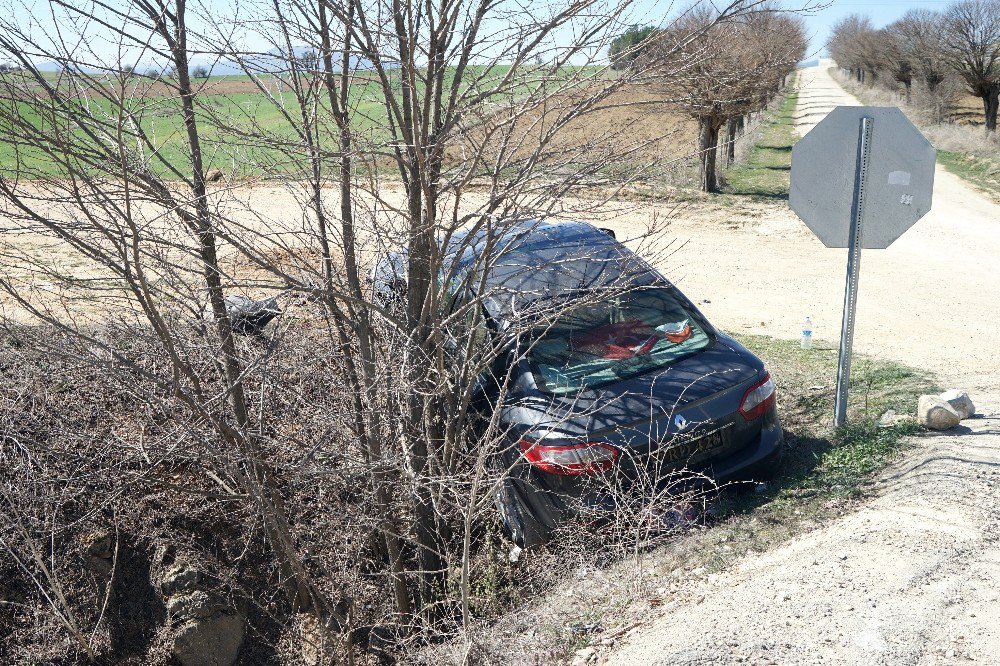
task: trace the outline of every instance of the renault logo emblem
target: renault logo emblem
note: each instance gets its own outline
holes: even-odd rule
[[[674,418],[674,424],[678,430],[682,430],[686,428],[688,421],[681,414],[677,414]]]

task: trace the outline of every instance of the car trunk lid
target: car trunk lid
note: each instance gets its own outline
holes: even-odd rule
[[[672,469],[701,467],[715,458],[723,457],[747,445],[760,435],[761,419],[749,422],[740,415],[739,409],[744,393],[763,377],[763,368],[757,359],[720,338],[710,347],[669,367],[573,396],[553,397],[534,438],[586,440],[611,444],[622,451],[618,465],[627,476],[637,478],[650,471],[657,477]]]

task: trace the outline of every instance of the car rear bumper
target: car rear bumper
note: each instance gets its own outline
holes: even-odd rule
[[[760,436],[755,443],[722,460],[714,462],[709,472],[710,476],[718,482],[745,480],[758,480],[763,477],[770,478],[781,457],[783,441],[783,433],[777,418],[769,418],[766,425],[762,428]]]
[[[517,510],[534,517],[540,529],[550,533],[560,526],[574,523],[593,525],[606,524],[613,520],[625,499],[633,508],[644,506],[654,494],[680,497],[689,492],[705,492],[725,483],[745,481],[760,481],[772,478],[782,453],[783,433],[776,415],[772,413],[765,417],[765,425],[755,440],[735,453],[712,462],[709,466],[692,472],[684,479],[674,477],[646,484],[647,491],[633,489],[623,497],[597,487],[570,496],[563,491],[543,488],[543,484],[533,480],[534,474],[524,477],[511,477],[507,481],[516,492],[509,493],[507,500],[518,503]],[[669,484],[670,490],[663,490]]]

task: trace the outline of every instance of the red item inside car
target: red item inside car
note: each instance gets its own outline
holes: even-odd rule
[[[636,319],[604,325],[573,337],[569,340],[571,347],[604,358],[616,360],[628,359],[649,353],[658,340],[664,338],[674,343],[678,343],[688,339],[691,335],[690,325],[685,324],[684,328],[676,331],[659,332],[651,325]]]

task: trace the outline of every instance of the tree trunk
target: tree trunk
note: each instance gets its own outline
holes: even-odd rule
[[[341,234],[349,285],[353,296],[363,301],[360,278],[355,260],[356,256],[352,174],[352,138],[349,115],[347,111],[349,78],[335,76],[334,55],[330,17],[337,14],[327,10],[334,0],[320,0],[317,6],[322,44],[322,63],[329,104],[339,128],[341,160],[339,173]],[[371,437],[371,432],[378,433],[380,413],[366,408],[364,397],[372,394],[375,371],[371,323],[362,311],[358,317],[360,328],[356,332],[361,359],[360,367],[355,369],[351,361],[347,363],[349,383],[353,394],[355,427],[368,453],[370,464],[382,466],[382,447],[378,436]],[[390,567],[394,601],[401,618],[400,624],[411,624],[412,607],[405,577],[398,528],[392,524],[388,488],[392,482],[380,473],[375,474],[375,497],[381,519],[372,537],[374,541],[384,544],[385,559]],[[321,202],[317,193],[316,204],[324,266],[325,287],[329,295],[328,303],[331,314],[337,314],[337,305],[333,298],[333,261]],[[351,35],[348,31],[342,38],[340,71],[348,72],[351,50]],[[338,323],[337,328],[342,344],[347,344],[346,323]],[[355,4],[348,1],[348,24],[353,19]],[[372,420],[372,428],[367,427],[366,412]],[[321,183],[317,174],[316,183]]]
[[[739,119],[735,117],[727,119],[727,133],[726,156],[726,165],[728,166],[733,164],[735,160],[735,144],[737,139],[738,125]]]
[[[441,410],[433,386],[434,378],[428,374],[426,366],[420,363],[412,363],[409,369],[409,412],[408,457],[411,474],[414,527],[419,571],[418,580],[418,605],[414,612],[421,612],[432,624],[436,613],[442,612],[436,602],[442,598],[445,587],[445,566],[441,556],[440,529],[436,519],[430,485],[427,479],[434,477],[434,470],[428,468],[431,458],[437,459],[436,447],[438,443],[436,419]],[[437,310],[433,270],[436,239],[434,235],[436,202],[433,188],[426,188],[426,200],[416,154],[412,151],[408,168],[408,195],[410,232],[407,295],[407,308],[409,332],[415,348],[426,358],[435,358],[435,339],[431,324]]]
[[[998,98],[1000,98],[1000,81],[991,85],[983,97],[985,121],[985,127],[988,132],[995,132],[997,123],[998,107]]]
[[[929,94],[932,99],[934,112],[934,122],[938,123],[942,122],[942,113],[943,113],[941,96],[938,93],[938,87],[941,80],[934,77],[930,77],[925,79]]]
[[[700,189],[705,192],[718,192],[718,187],[716,173],[716,163],[719,123],[713,118],[700,118],[699,123],[699,146],[701,173]]]
[[[184,0],[176,0],[172,26],[161,22],[158,27],[170,47],[173,63],[177,70],[177,85],[186,132],[192,172],[191,189],[195,199],[195,229],[198,239],[203,275],[219,341],[226,388],[236,428],[223,421],[220,425],[220,433],[239,448],[247,463],[246,473],[239,469],[236,475],[242,490],[257,502],[269,542],[277,557],[284,590],[294,609],[314,612],[319,618],[326,611],[328,605],[311,583],[295,547],[280,491],[273,471],[264,459],[249,429],[249,414],[244,390],[243,369],[237,353],[233,331],[226,308],[214,223],[208,202],[199,128],[194,106],[196,92],[190,82]]]
[[[906,102],[907,105],[910,105],[912,101],[912,79],[904,82]]]

